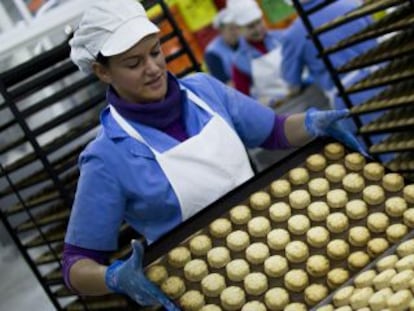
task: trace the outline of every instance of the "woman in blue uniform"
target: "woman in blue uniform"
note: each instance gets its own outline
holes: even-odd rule
[[[129,259],[107,265],[108,254],[118,248],[117,241],[120,225],[124,221],[146,238],[148,243],[158,239],[180,223],[253,176],[245,148],[261,146],[272,149],[303,145],[315,136],[341,132],[348,142],[354,138],[336,127],[337,120],[347,116],[347,111],[310,111],[305,114],[278,116],[270,109],[205,74],[195,74],[179,80],[167,71],[158,36],[159,29],[147,17],[141,4],[134,0],[98,0],[86,11],[71,41],[71,58],[83,72],[93,73],[102,81],[108,84],[107,99],[108,106],[101,113],[101,131],[82,153],[79,160],[80,175],[65,241],[63,265],[66,284],[81,295],[104,295],[111,292],[123,293],[142,305],[162,304],[169,310],[177,309],[143,274],[141,265],[143,246],[136,241],[132,242],[133,252]]]

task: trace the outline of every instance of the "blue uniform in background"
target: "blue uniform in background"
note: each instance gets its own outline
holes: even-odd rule
[[[102,112],[101,119],[102,129],[95,140],[82,152],[79,163],[81,173],[65,240],[66,243],[89,249],[108,251],[116,249],[119,228],[124,218],[136,231],[145,236],[150,243],[182,222],[182,217],[178,199],[166,176],[150,150],[146,145],[134,139],[121,129],[107,109]],[[183,86],[192,91],[203,100],[233,128],[247,148],[259,147],[266,139],[273,129],[275,115],[271,109],[258,104],[252,99],[224,85],[206,74],[194,74],[179,81]],[[187,133],[191,137],[199,133],[211,118],[211,115],[184,96],[183,101],[183,115]],[[138,130],[147,142],[151,143],[152,147],[162,153],[177,145],[179,141],[156,129],[142,124],[131,122],[132,126]]]

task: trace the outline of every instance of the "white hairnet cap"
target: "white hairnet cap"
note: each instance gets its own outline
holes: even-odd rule
[[[227,0],[226,6],[231,13],[233,14],[235,23],[240,26],[245,26],[263,17],[263,13],[255,0]]]
[[[234,17],[232,13],[229,9],[225,8],[222,8],[215,17],[213,21],[213,27],[217,29],[221,27],[223,25],[234,23]]]
[[[92,71],[92,64],[95,59],[100,52],[103,56],[111,56],[119,54],[126,51],[131,48],[147,35],[153,34],[159,32],[159,28],[149,20],[143,7],[137,0],[96,0],[85,12],[73,37],[69,43],[71,47],[71,60],[78,66],[81,71],[88,73]]]

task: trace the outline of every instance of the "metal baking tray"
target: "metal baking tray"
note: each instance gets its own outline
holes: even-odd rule
[[[160,263],[167,266],[165,255],[173,248],[177,246],[186,246],[191,237],[203,233],[209,235],[208,226],[215,219],[223,217],[228,218],[228,213],[231,208],[241,204],[248,205],[248,200],[251,194],[258,191],[267,191],[271,182],[284,176],[291,168],[303,167],[306,159],[310,155],[316,153],[323,153],[323,148],[330,140],[319,139],[298,150],[287,158],[277,163],[218,200],[205,209],[182,224],[154,243],[147,247],[143,262],[146,267],[155,263]],[[347,233],[351,227],[365,224],[366,218],[357,220],[349,219],[349,229],[342,233],[330,233],[330,240],[337,239],[347,240]],[[284,287],[283,276],[279,278],[268,278],[269,284],[269,289],[276,286]],[[289,292],[290,302],[304,302],[303,293],[295,293]],[[331,268],[346,267],[348,263],[344,260],[330,260]],[[314,248],[308,244],[310,255],[326,253],[326,248]],[[326,283],[326,277],[316,278],[309,276],[309,285],[315,283]],[[168,267],[169,274],[183,277],[183,270]],[[199,282],[185,282],[186,288],[201,290]],[[293,263],[289,262],[290,269],[297,268],[305,269],[306,262],[300,263]],[[369,206],[369,213],[377,211],[384,211],[384,204],[376,206]],[[268,215],[268,210],[258,211],[252,209],[252,217]],[[213,246],[225,246],[225,239],[213,239]],[[263,271],[263,265],[250,265],[251,272]],[[231,252],[232,259],[239,258],[244,258],[244,252]],[[272,228],[287,228],[287,223],[272,223]],[[316,173],[310,172],[310,177],[314,178],[324,176],[324,170]],[[366,251],[366,247],[355,247],[350,244],[350,253],[359,250]],[[291,235],[292,240],[306,241],[306,235],[299,236]],[[361,198],[361,193],[354,194],[348,193],[349,200]],[[292,215],[305,214],[307,209],[302,210],[292,209]],[[266,243],[266,238],[256,238],[250,237],[251,243],[261,241]],[[215,269],[209,268],[210,273],[215,272],[225,275],[224,269]],[[263,295],[257,297],[247,296],[247,301],[254,300],[263,300]],[[207,303],[218,303],[219,298],[206,298]],[[331,189],[342,188],[341,183],[331,183]],[[307,189],[307,184],[299,186],[292,186],[292,190],[301,189]],[[389,217],[390,223],[401,223],[401,219]],[[377,237],[385,237],[385,233],[371,233],[372,238]],[[246,225],[239,226],[233,225],[233,230],[241,229],[247,231]],[[326,226],[325,222],[311,222],[313,226]],[[401,195],[401,192],[386,193],[386,197]],[[284,256],[284,251],[278,251],[270,250],[272,255],[278,254]],[[272,198],[272,203],[283,201],[287,202],[287,198],[278,199]],[[326,201],[326,196],[312,199],[312,201]],[[328,164],[337,163],[342,163],[344,159],[334,161],[328,160]],[[348,269],[351,278],[359,272]],[[342,209],[331,209],[331,212],[346,212]],[[236,284],[227,279],[226,282],[227,286]],[[379,183],[365,180],[366,185]],[[243,286],[239,281],[238,286]]]
[[[397,152],[414,151],[414,131],[408,131],[408,132],[392,134],[383,141],[379,143],[372,145],[369,150],[370,154],[381,154],[386,153]]]

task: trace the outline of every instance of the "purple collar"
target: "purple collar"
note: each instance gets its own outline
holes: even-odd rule
[[[108,87],[106,96],[107,98],[107,102],[114,106],[121,116],[132,121],[134,121],[153,127],[160,129],[166,128],[181,117],[182,105],[182,95],[177,79],[168,73],[168,87],[166,97],[162,100],[158,102],[138,103],[131,103],[121,98],[111,86]]]

